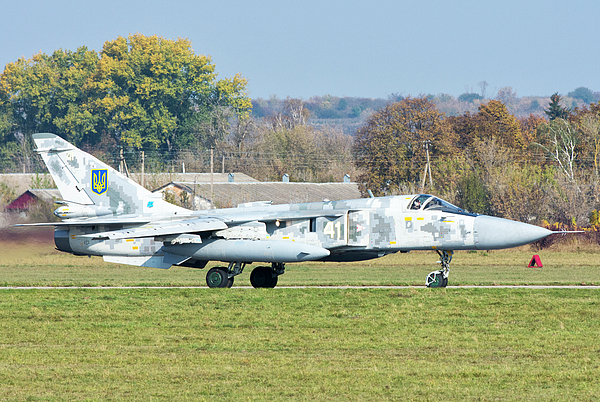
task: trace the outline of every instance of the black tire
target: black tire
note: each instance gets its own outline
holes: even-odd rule
[[[253,270],[250,276],[250,282],[254,288],[265,288],[274,287],[275,285],[270,286],[273,282],[272,268],[268,267],[261,266],[263,267],[258,267]],[[276,284],[277,282],[275,279],[274,283]]]
[[[433,281],[430,282],[427,286],[432,288],[436,288],[445,287],[447,284],[447,279],[443,277],[441,273],[436,271],[429,274],[428,278],[432,275],[434,275]]]
[[[231,288],[233,285],[234,281],[234,277],[233,277],[229,278],[229,279],[226,287],[229,288]]]
[[[278,280],[278,275],[274,275],[273,277],[272,275],[271,281],[268,287],[270,288],[274,288],[277,284]]]
[[[206,282],[209,288],[223,288],[228,287],[229,281],[227,272],[224,268],[220,267],[214,267],[216,268],[211,268],[208,272],[206,276]],[[234,283],[231,281],[231,285]]]

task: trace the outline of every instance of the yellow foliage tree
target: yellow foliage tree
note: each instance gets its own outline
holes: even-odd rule
[[[223,130],[209,130],[206,126],[215,125],[227,126],[227,118],[231,113],[246,117],[252,105],[246,90],[247,80],[238,74],[231,78],[218,79],[210,56],[195,55],[188,39],[171,40],[160,37],[137,34],[105,42],[100,55],[83,47],[74,52],[59,50],[49,56],[42,53],[8,64],[0,78],[0,106],[3,110],[9,108],[17,131],[27,134],[38,132],[53,132],[65,137],[76,145],[93,145],[102,141],[102,136],[109,135],[124,145],[138,147],[187,148],[199,142],[207,143],[204,137],[223,135]]]
[[[363,190],[369,189],[377,195],[397,194],[406,183],[414,183],[419,181],[421,173],[426,162],[424,142],[431,141],[430,152],[431,157],[441,154],[452,155],[455,151],[455,135],[450,126],[445,119],[445,115],[436,109],[435,104],[425,97],[413,98],[409,97],[401,101],[392,104],[372,115],[364,126],[359,129],[355,139],[354,152],[357,167],[362,170],[363,174],[359,179]]]
[[[499,144],[514,149],[520,150],[524,149],[526,145],[519,122],[507,109],[505,104],[499,101],[492,100],[485,104],[479,106],[479,111],[475,115],[467,112],[460,116],[449,118],[455,130],[459,137],[459,146],[464,149],[472,146],[477,141],[490,140],[494,140]]]

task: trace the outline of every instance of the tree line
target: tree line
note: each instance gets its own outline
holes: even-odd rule
[[[598,158],[600,151],[600,103],[572,109],[561,104],[561,96],[554,93],[543,117],[532,115],[516,118],[500,100],[491,100],[479,106],[477,113],[466,112],[456,116],[445,116],[428,97],[408,98],[390,105],[373,115],[357,133],[353,149],[356,165],[361,171],[360,181],[363,191],[370,190],[377,195],[386,195],[424,191],[434,193],[471,212],[487,214],[527,222],[540,223],[548,221],[571,225],[597,224],[597,210],[599,205]],[[430,143],[429,150],[434,181],[432,186],[425,182],[425,189],[420,186],[426,164],[426,150],[423,145],[426,141]]]
[[[247,80],[239,74],[230,78],[218,79],[210,56],[194,54],[188,39],[169,40],[161,37],[136,34],[106,42],[99,53],[80,46],[76,51],[58,50],[50,55],[42,53],[7,64],[0,78],[0,158],[3,170],[8,170],[32,158],[26,151],[31,148],[30,135],[37,132],[56,132],[77,146],[87,150],[108,151],[118,146],[134,149],[148,148],[158,154],[175,150],[212,146],[227,133],[229,116],[246,117],[252,106],[246,90]]]
[[[139,171],[143,158],[146,172],[208,171],[213,153],[215,170],[242,171],[263,180],[281,180],[282,174],[289,173],[294,181],[325,181],[340,180],[345,174],[354,172],[351,151],[352,138],[336,128],[328,127],[316,128],[308,124],[310,111],[305,102],[294,99],[281,100],[277,108],[262,116],[252,114],[252,103],[247,93],[247,80],[239,74],[231,78],[218,79],[210,56],[196,55],[187,39],[170,40],[161,37],[136,34],[107,41],[99,53],[81,47],[75,51],[58,50],[50,55],[41,53],[8,64],[0,77],[0,172],[40,172],[46,170],[32,148],[31,134],[41,132],[55,133],[115,167],[124,161],[131,171]]]
[[[219,80],[210,56],[194,54],[189,41],[136,34],[106,42],[99,54],[84,47],[73,51],[57,50],[52,55],[40,54],[8,64],[0,77],[0,171],[43,171],[34,153],[30,135],[37,132],[53,132],[116,167],[123,157],[131,171],[139,171],[144,151],[146,171],[209,171],[212,153],[216,170],[244,172],[260,180],[279,180],[287,173],[292,181],[337,182],[348,173],[366,195],[368,189],[376,195],[424,192],[434,193],[470,211],[536,223],[548,221],[570,224],[598,220],[598,156],[600,152],[600,103],[596,93],[579,88],[565,98],[555,94],[541,107],[542,113],[515,114],[516,94],[511,88],[503,88],[493,100],[467,93],[456,101],[473,105],[462,112],[445,112],[447,97],[426,95],[415,97],[392,94],[386,101],[362,98],[314,97],[306,101],[292,98],[251,101],[246,91],[247,80],[240,75]],[[348,133],[332,120],[340,118],[356,119],[357,129]],[[423,183],[428,152],[434,184]]]

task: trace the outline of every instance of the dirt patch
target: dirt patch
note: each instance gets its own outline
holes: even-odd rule
[[[54,240],[54,227],[11,227],[9,228],[0,229],[0,243],[2,243],[4,248],[11,243],[24,244],[52,244]]]

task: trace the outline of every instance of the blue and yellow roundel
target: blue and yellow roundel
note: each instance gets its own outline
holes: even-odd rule
[[[108,186],[107,173],[107,169],[101,170],[91,170],[91,186],[93,192],[100,195],[107,191]]]

